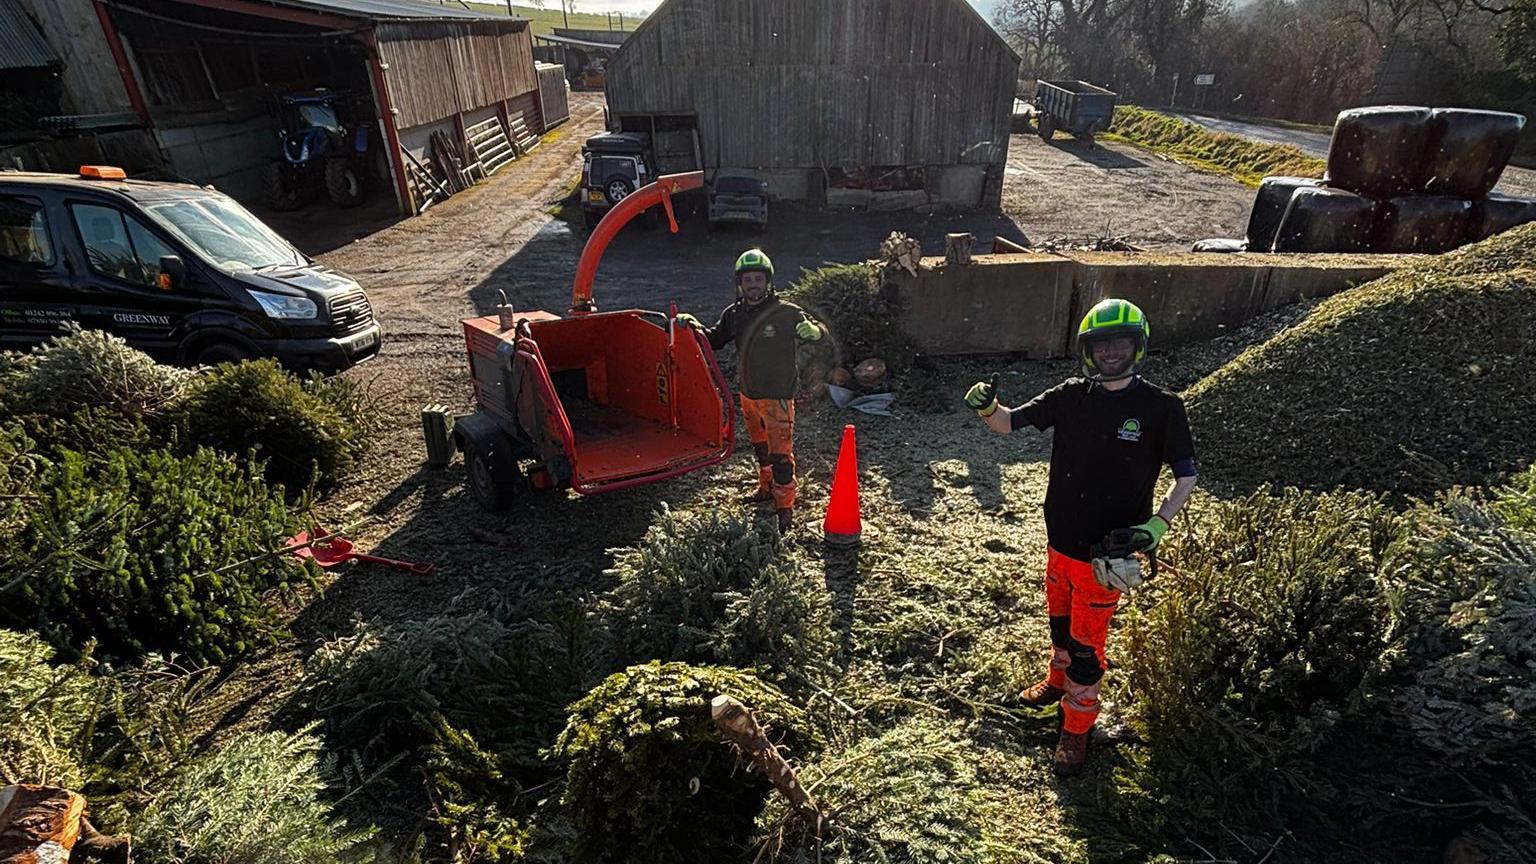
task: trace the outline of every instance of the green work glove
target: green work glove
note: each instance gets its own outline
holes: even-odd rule
[[[677,323],[694,329],[701,330],[705,328],[702,324],[694,315],[686,313],[681,313],[676,316]]]
[[[818,341],[822,338],[823,334],[822,328],[816,323],[807,319],[803,319],[796,326],[795,331],[796,335],[800,340],[810,342]]]
[[[1169,528],[1169,524],[1162,516],[1154,515],[1149,521],[1133,527],[1135,530],[1147,532],[1153,538],[1152,549],[1157,546]]]
[[[992,384],[985,382],[977,382],[968,391],[965,396],[965,402],[967,406],[979,412],[984,416],[990,416],[997,408],[996,390]]]

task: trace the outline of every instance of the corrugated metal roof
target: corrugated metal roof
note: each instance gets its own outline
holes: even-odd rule
[[[611,51],[617,51],[620,46],[612,43],[597,42],[555,35],[534,34],[534,38],[545,42],[557,44]]]
[[[526,21],[527,19],[470,10],[463,7],[454,0],[442,4],[412,0],[271,0],[276,5],[288,6],[319,12],[373,20],[398,19],[437,19],[507,21]],[[0,0],[0,3],[17,1],[13,0]]]
[[[19,0],[0,0],[0,69],[36,68],[59,64],[60,60],[22,8]]]

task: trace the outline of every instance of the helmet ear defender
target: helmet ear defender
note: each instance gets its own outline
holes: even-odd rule
[[[1134,304],[1124,300],[1110,298],[1098,302],[1083,318],[1077,333],[1077,342],[1079,357],[1085,377],[1097,381],[1121,380],[1135,375],[1145,363],[1150,335],[1150,326],[1143,312]],[[1096,342],[1125,336],[1133,340],[1135,353],[1131,364],[1121,373],[1106,377],[1094,362],[1092,347]]]

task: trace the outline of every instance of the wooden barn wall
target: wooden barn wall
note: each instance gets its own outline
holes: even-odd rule
[[[707,164],[761,167],[940,165],[962,163],[993,164],[1004,161],[1018,61],[1002,42],[961,0],[669,0],[638,29],[608,67],[606,81],[609,110],[615,114],[697,113]]]
[[[380,56],[389,67],[385,70],[392,106],[399,111],[398,125],[403,128],[434,122],[462,111],[466,112],[510,100],[537,89],[531,38],[525,23],[513,27],[501,22],[433,22],[380,23],[376,30]]]
[[[62,78],[65,110],[71,113],[86,114],[129,112],[133,109],[97,15],[90,0],[23,0],[22,5],[39,26],[46,41],[62,59],[63,67],[59,73]]]

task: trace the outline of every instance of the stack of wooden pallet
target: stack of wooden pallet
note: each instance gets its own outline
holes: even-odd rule
[[[496,115],[465,128],[466,147],[441,130],[430,133],[430,150],[420,159],[403,146],[408,184],[416,203],[416,213],[420,214],[432,205],[488,177],[538,145],[540,139],[529,130],[523,115],[519,113],[506,125]]]
[[[519,155],[525,155],[535,148],[539,142],[539,137],[530,131],[522,114],[522,113],[510,116],[510,135]]]
[[[514,160],[517,154],[499,117],[493,116],[486,120],[466,128],[466,136],[477,159],[487,175],[492,174]]]

